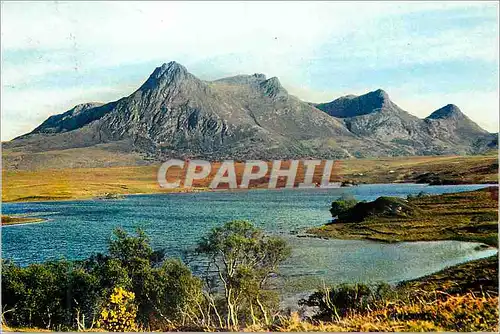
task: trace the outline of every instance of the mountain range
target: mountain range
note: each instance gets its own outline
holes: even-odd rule
[[[457,106],[449,104],[431,113],[428,117],[421,119],[402,109],[391,100],[386,92],[380,89],[358,96],[352,95],[344,96],[327,103],[316,104],[303,101],[289,94],[276,77],[268,78],[263,74],[241,75],[210,81],[203,81],[187,71],[185,67],[175,62],[170,62],[155,69],[146,81],[131,95],[109,103],[87,103],[78,105],[64,113],[51,116],[31,132],[4,143],[6,166],[16,168],[38,168],[44,165],[76,167],[91,165],[109,165],[115,163],[140,163],[171,158],[236,159],[337,158],[419,155],[476,154],[498,146],[497,136],[481,128],[460,111]]]

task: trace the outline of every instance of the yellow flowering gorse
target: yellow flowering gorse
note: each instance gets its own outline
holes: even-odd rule
[[[135,323],[137,308],[134,303],[135,294],[120,287],[115,287],[110,297],[108,302],[102,310],[100,315],[101,315],[99,323],[100,327],[108,331],[115,332],[125,332],[138,330]]]

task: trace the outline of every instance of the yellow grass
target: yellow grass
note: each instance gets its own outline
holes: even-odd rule
[[[173,190],[160,189],[156,178],[159,164],[144,166],[94,168],[51,169],[41,170],[2,170],[2,202],[15,201],[54,200],[84,199],[91,198],[107,193],[126,194],[142,194],[168,192]],[[414,157],[374,159],[364,159],[342,160],[337,163],[333,170],[332,181],[345,179],[368,183],[411,182],[411,177],[419,173],[430,172],[445,173],[447,177],[459,179],[465,182],[476,183],[497,182],[497,173],[487,169],[498,161],[496,156],[472,156],[470,157]],[[208,179],[214,175],[220,163],[214,163],[210,177],[194,184],[195,188],[203,188],[208,186]],[[243,163],[238,163],[236,167],[237,178],[239,183],[243,170]],[[250,185],[256,187],[266,186],[268,176]],[[184,171],[171,169],[169,175],[169,181]],[[303,168],[300,164],[296,184],[303,181]],[[317,168],[314,181],[319,182],[322,172],[322,168]],[[283,186],[285,180],[280,180],[277,186]],[[176,191],[189,191],[194,189],[181,189]]]
[[[460,296],[450,296],[443,300],[425,301],[405,303],[398,302],[394,303],[388,303],[386,307],[368,313],[364,315],[354,315],[334,321],[313,323],[301,320],[296,313],[283,319],[272,331],[287,332],[387,332],[462,331],[471,332],[484,331],[498,332],[498,296],[476,296],[470,293]],[[265,330],[257,326],[248,328],[248,331],[261,331]]]
[[[407,217],[377,216],[367,218],[361,222],[356,223],[348,222],[344,223],[341,221],[316,228],[312,228],[307,232],[323,237],[341,239],[366,239],[389,242],[410,241],[457,240],[482,242],[494,246],[498,246],[498,188],[492,187],[484,190],[410,198],[407,203],[419,212]]]

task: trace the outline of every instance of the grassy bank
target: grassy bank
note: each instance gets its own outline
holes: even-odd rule
[[[449,296],[443,299],[438,298],[418,301],[388,301],[387,307],[360,314],[355,313],[334,321],[309,322],[302,320],[296,312],[290,316],[281,318],[280,322],[270,329],[274,331],[285,332],[498,332],[498,296],[478,296],[469,293],[461,296]],[[250,327],[251,331],[260,330],[261,328]]]
[[[2,215],[1,218],[1,225],[4,226],[20,224],[33,223],[43,222],[46,219],[34,217],[24,217],[10,216]]]
[[[486,294],[493,296],[498,296],[498,286],[499,280],[498,273],[499,261],[498,256],[492,256],[487,258],[476,260],[450,267],[436,273],[413,280],[407,281],[400,284],[398,288],[410,291],[422,291],[434,294],[437,290],[441,293],[452,295],[463,295],[468,293],[472,293],[478,296]]]
[[[2,202],[52,201],[101,198],[109,194],[121,195],[130,194],[146,194],[166,192],[173,192],[198,191],[197,187],[186,189],[176,189],[164,190],[159,187],[156,178],[158,166],[145,166],[97,168],[58,169],[29,171],[3,171]],[[176,176],[172,173],[171,177]]]
[[[392,296],[381,298],[382,305],[366,312],[355,311],[345,317],[332,321],[307,322],[302,320],[296,315],[284,318],[276,329],[280,331],[335,331],[340,332],[351,331],[355,332],[378,331],[408,331],[412,332],[431,331],[498,331],[498,256],[493,256],[485,259],[477,260],[447,268],[434,274],[399,284],[392,292]]]
[[[309,233],[322,237],[345,239],[365,239],[388,242],[411,241],[456,240],[481,242],[493,246],[498,246],[498,187],[490,187],[482,190],[458,193],[428,196],[428,195],[412,197],[406,200],[388,198],[388,203],[392,203],[398,207],[403,209],[401,214],[387,214],[383,213],[369,214],[360,221],[350,221],[350,217],[341,218],[336,222],[308,230]],[[361,206],[351,211],[359,213]]]
[[[157,178],[158,165],[118,167],[27,170],[2,170],[2,201],[6,202],[19,201],[31,201],[88,199],[100,196],[106,193],[119,194],[145,194],[180,191],[202,190],[209,186],[209,181],[215,174],[221,163],[213,163],[211,175],[206,180],[195,181],[194,188],[170,190],[161,189],[158,185]],[[332,181],[348,180],[357,183],[382,183],[439,181],[443,183],[497,183],[498,161],[497,156],[474,156],[460,157],[406,157],[375,159],[359,159],[338,161],[333,169]],[[171,181],[183,175],[183,170],[172,168],[166,178]],[[264,178],[252,182],[250,187],[266,187],[269,173]],[[236,163],[237,179],[240,183],[244,167],[244,163]],[[303,181],[303,166],[299,165],[298,176],[296,180],[296,185]],[[314,182],[319,182],[322,175],[322,168],[317,168],[314,178]],[[284,186],[284,180],[279,180],[278,186]]]
[[[343,161],[342,175],[344,179],[348,179],[358,183],[375,183],[416,182],[427,183],[428,180],[435,180],[443,184],[473,184],[498,183],[498,157],[496,151],[494,155],[470,156],[438,156],[383,158],[379,159],[364,159]]]

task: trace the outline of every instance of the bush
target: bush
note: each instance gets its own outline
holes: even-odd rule
[[[99,326],[107,331],[116,332],[128,332],[137,330],[135,322],[137,308],[134,303],[135,295],[134,293],[127,291],[120,287],[118,287],[113,289],[108,301],[101,312],[101,317],[99,321]]]
[[[318,310],[313,318],[317,320],[329,321],[334,320],[338,320],[349,315],[356,314],[363,314],[370,310],[372,310],[389,298],[394,292],[392,288],[386,284],[380,284],[371,288],[371,287],[365,284],[343,284],[333,287],[325,287],[315,292],[306,299],[299,300],[299,305],[303,305],[311,307],[316,307]]]
[[[141,278],[141,283],[138,288],[137,294],[140,298],[139,308],[143,322],[153,328],[159,328],[163,330],[173,330],[180,326],[185,326],[189,323],[197,322],[200,316],[200,307],[203,307],[204,299],[202,291],[202,281],[198,278],[192,275],[190,269],[179,260],[167,260],[158,268],[154,268],[144,272]]]
[[[354,197],[347,195],[342,195],[341,198],[333,202],[332,203],[331,207],[330,212],[332,215],[332,217],[337,217],[341,215],[346,212],[357,204],[358,202]]]
[[[87,313],[87,319],[92,319],[92,314],[95,310],[96,294],[95,278],[82,272],[78,262],[60,261],[53,261],[41,264],[33,264],[22,268],[11,262],[4,262],[2,268],[2,303],[4,310],[13,310],[4,315],[9,324],[17,326],[34,327],[59,330],[75,327],[76,323],[77,313]]]
[[[223,310],[225,317],[224,323],[219,319],[219,326],[234,330],[239,328],[241,322],[251,321],[254,325],[261,320],[268,325],[271,321],[272,314],[276,313],[273,291],[269,290],[268,284],[271,277],[277,273],[279,264],[285,260],[291,253],[291,249],[283,239],[276,237],[269,237],[264,235],[263,231],[253,226],[249,221],[231,221],[220,227],[216,227],[202,239],[198,246],[198,251],[207,257],[209,266],[206,272],[215,272],[214,285],[208,289],[221,287],[224,293]],[[219,313],[214,306],[214,312]],[[212,277],[206,277],[207,281]]]
[[[169,328],[185,324],[187,319],[196,320],[203,297],[201,280],[193,276],[189,268],[178,260],[163,260],[163,251],[153,251],[145,234],[140,230],[134,237],[121,230],[116,230],[114,237],[110,241],[108,254],[97,254],[84,261],[54,261],[21,267],[11,262],[4,262],[2,268],[2,305],[6,324],[17,327],[33,327],[60,330],[76,329],[81,330],[92,329],[103,315],[99,312],[103,307],[112,309],[109,298],[121,292],[123,298],[131,298],[130,292],[133,296],[136,312],[134,320],[139,326],[156,329]],[[109,326],[117,327],[118,323],[110,323]],[[116,287],[124,290],[117,292]],[[120,322],[124,327],[129,324]]]

